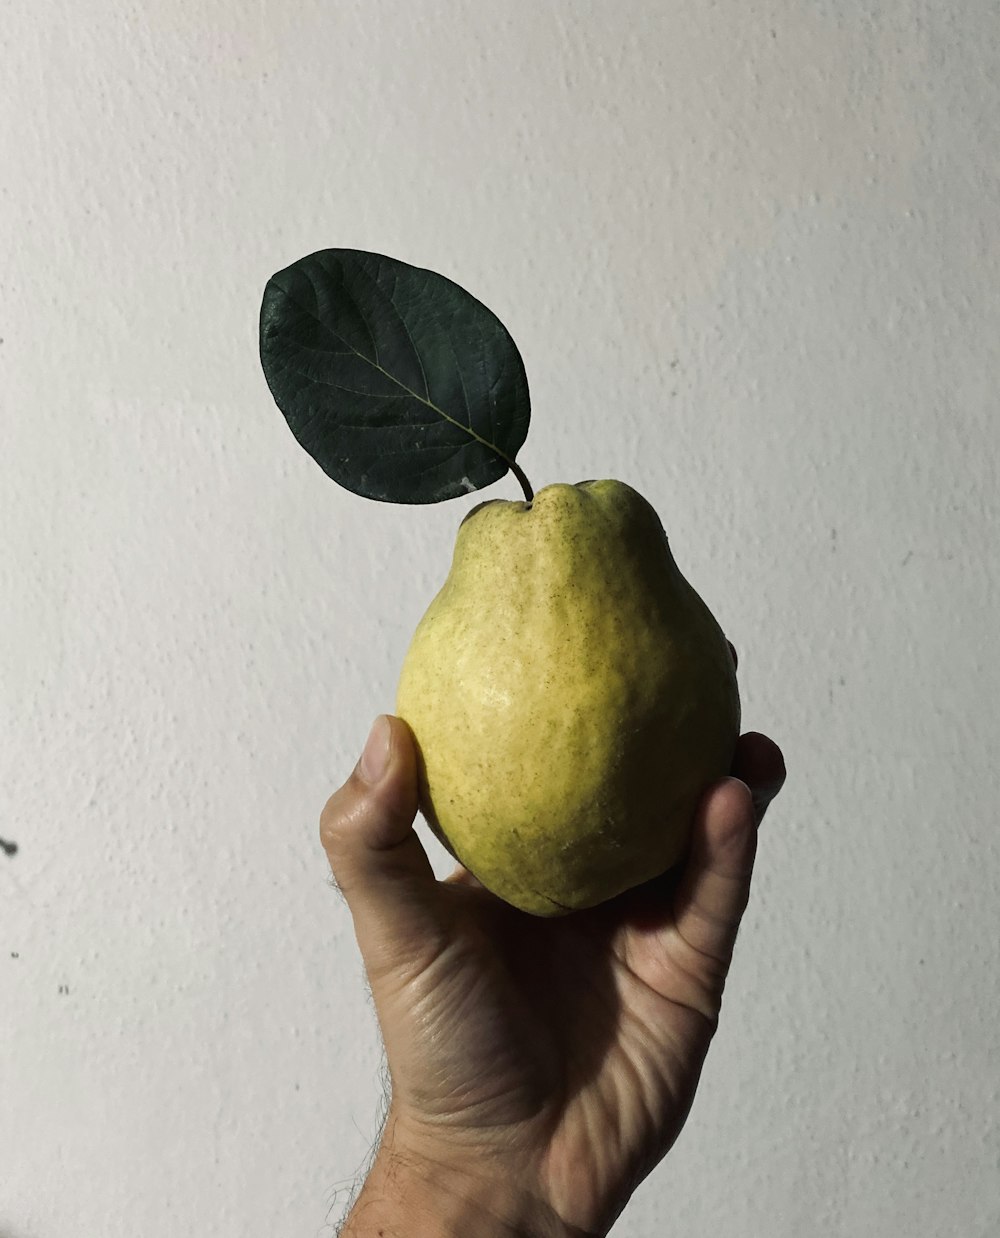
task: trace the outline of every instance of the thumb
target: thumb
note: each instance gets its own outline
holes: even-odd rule
[[[345,783],[330,797],[320,817],[320,836],[336,883],[349,906],[362,955],[369,970],[401,963],[433,927],[437,884],[430,862],[412,826],[418,807],[416,750],[412,734],[405,722],[390,715],[378,715],[368,738],[361,759]]]

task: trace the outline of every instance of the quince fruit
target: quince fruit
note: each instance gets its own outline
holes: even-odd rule
[[[396,707],[417,740],[420,810],[443,845],[495,895],[528,913],[552,917],[597,904],[665,872],[684,855],[698,801],[709,783],[729,773],[740,724],[740,703],[733,660],[721,627],[676,566],[657,512],[637,491],[617,480],[548,485],[528,501],[489,500],[471,510],[460,525],[448,578],[418,625],[402,667]]]

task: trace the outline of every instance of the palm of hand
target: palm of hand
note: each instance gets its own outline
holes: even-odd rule
[[[438,886],[440,935],[420,958],[370,977],[393,1071],[393,1103],[420,1132],[421,1143],[509,1158],[517,1173],[537,1166],[539,1190],[561,1216],[586,1229],[610,1225],[629,1191],[604,1215],[623,1181],[635,1185],[668,1150],[686,1118],[718,1015],[725,966],[686,943],[670,910],[650,913],[666,898],[663,879],[593,910],[554,920],[532,918],[495,898],[461,871]]]

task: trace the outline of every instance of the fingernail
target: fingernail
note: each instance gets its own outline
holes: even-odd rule
[[[365,781],[373,785],[380,781],[388,765],[391,734],[391,729],[386,715],[379,715],[372,726],[360,760],[360,772]]]

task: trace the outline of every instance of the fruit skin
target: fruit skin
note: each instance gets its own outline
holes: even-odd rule
[[[417,744],[421,812],[445,847],[493,893],[529,914],[553,916],[594,905],[664,872],[683,856],[698,800],[709,783],[728,774],[740,728],[740,704],[733,661],[724,634],[710,611],[677,568],[659,518],[651,505],[627,484],[609,479],[544,487],[531,502],[492,500],[473,508],[460,525],[449,576],[418,625],[402,667],[395,712],[409,724]]]

